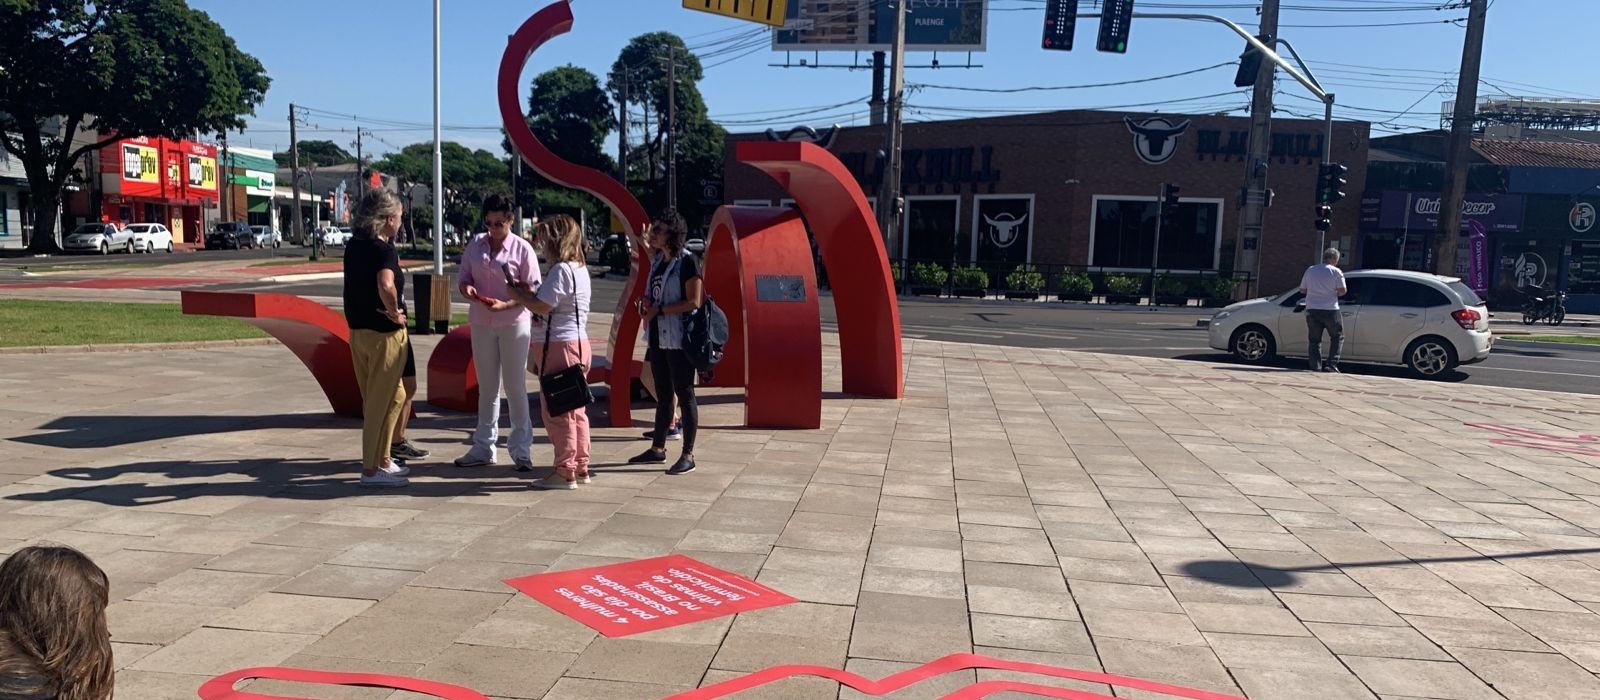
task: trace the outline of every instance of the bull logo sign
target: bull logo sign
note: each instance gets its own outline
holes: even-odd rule
[[[1147,164],[1158,165],[1167,162],[1176,153],[1178,137],[1185,133],[1191,124],[1189,120],[1175,123],[1163,117],[1151,117],[1138,122],[1126,116],[1124,120],[1129,130],[1135,137],[1135,150],[1140,159]]]
[[[1003,212],[995,217],[984,216],[984,221],[991,227],[990,234],[990,239],[997,247],[1004,248],[1009,247],[1019,239],[1017,231],[1026,221],[1029,215],[1025,214],[1019,218],[1010,212]]]

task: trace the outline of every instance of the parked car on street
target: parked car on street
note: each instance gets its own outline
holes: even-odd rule
[[[248,225],[242,222],[220,222],[213,225],[212,230],[205,236],[205,244],[207,249],[237,249],[254,246],[255,240],[255,234]]]
[[[255,245],[258,247],[264,247],[279,248],[282,242],[282,236],[277,230],[270,226],[259,225],[250,227],[254,234]]]
[[[120,229],[113,223],[86,223],[80,225],[64,237],[63,250],[70,252],[94,252],[104,255],[114,251],[133,253],[135,248],[132,232],[126,229]]]
[[[126,229],[132,233],[135,250],[144,253],[153,253],[159,251],[169,253],[173,252],[173,237],[171,233],[163,224],[155,223],[130,224]]]
[[[706,246],[706,241],[702,238],[690,238],[685,241],[685,249],[694,255],[703,257]]]
[[[330,226],[322,233],[324,246],[341,247],[346,246],[353,235],[349,229],[337,226]]]
[[[1342,362],[1404,365],[1417,377],[1433,379],[1446,375],[1459,365],[1480,362],[1488,357],[1494,341],[1485,302],[1460,279],[1402,270],[1360,270],[1346,274],[1347,292],[1340,302],[1344,336]],[[1232,304],[1213,315],[1208,327],[1209,345],[1248,363],[1262,363],[1276,356],[1304,357],[1309,353],[1303,295],[1296,289],[1271,297]]]

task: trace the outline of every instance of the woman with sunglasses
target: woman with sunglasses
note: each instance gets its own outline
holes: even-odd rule
[[[529,310],[512,298],[512,286],[537,291],[541,278],[532,244],[511,233],[513,206],[508,198],[491,194],[484,203],[483,212],[487,232],[474,237],[461,256],[457,283],[461,295],[470,301],[469,312],[473,358],[479,386],[478,421],[469,451],[453,463],[458,467],[468,468],[495,465],[499,428],[499,395],[503,383],[510,413],[511,429],[507,448],[518,471],[532,470],[531,447],[533,438],[526,379],[529,346],[535,322]]]
[[[666,472],[671,475],[685,474],[696,469],[693,454],[698,424],[698,417],[694,386],[696,370],[684,350],[684,316],[700,307],[704,298],[703,282],[696,259],[686,250],[687,229],[685,221],[675,209],[669,208],[656,216],[646,231],[647,238],[635,244],[647,244],[651,252],[651,270],[645,297],[638,302],[642,320],[647,326],[647,358],[658,397],[651,448],[630,460],[631,464],[661,464],[667,461],[665,445],[672,422],[675,402],[681,415],[682,455]]]

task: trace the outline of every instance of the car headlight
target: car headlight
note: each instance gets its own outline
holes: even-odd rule
[[[1231,316],[1234,313],[1230,311],[1220,311],[1213,315],[1211,322],[1214,324],[1222,321]]]

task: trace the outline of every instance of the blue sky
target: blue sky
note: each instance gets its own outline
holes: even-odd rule
[[[233,143],[281,150],[288,144],[287,113],[290,101],[320,110],[301,131],[301,139],[328,138],[345,145],[354,140],[354,121],[327,113],[424,124],[431,120],[431,3],[426,0],[283,0],[271,3],[189,0],[220,23],[243,49],[262,59],[274,82],[250,129],[233,137]],[[1141,84],[1073,90],[1000,94],[943,89],[950,87],[1002,88],[1100,83],[1147,78],[1211,66],[1237,58],[1243,43],[1219,25],[1136,18],[1125,56],[1093,51],[1096,20],[1080,20],[1072,53],[1040,50],[1043,7],[1041,0],[990,0],[988,51],[970,56],[981,67],[908,70],[908,84],[939,86],[915,89],[908,97],[908,119],[945,118],[976,113],[962,110],[1031,110],[1109,107],[1154,103],[1135,110],[1208,113],[1246,106],[1246,93],[1206,97],[1233,91],[1231,66]],[[1284,0],[1281,35],[1302,52],[1325,85],[1338,94],[1339,116],[1383,122],[1373,134],[1437,126],[1440,104],[1453,98],[1464,29],[1438,20],[1465,16],[1464,9],[1432,9],[1452,0]],[[1600,74],[1591,65],[1600,24],[1600,0],[1493,0],[1488,21],[1481,93],[1600,98]],[[713,116],[734,132],[796,125],[865,124],[871,81],[868,71],[770,67],[786,58],[765,48],[743,56],[743,48],[704,61],[715,65],[700,86]],[[443,122],[471,128],[447,130],[444,138],[495,150],[499,148],[494,80],[506,37],[545,1],[443,0]],[[650,30],[674,31],[703,53],[724,50],[757,25],[686,10],[679,0],[573,0],[574,28],[533,55],[523,76],[569,62],[604,75],[627,39]],[[1137,0],[1139,12],[1212,12],[1255,28],[1255,4],[1246,0]],[[430,130],[401,131],[368,123],[378,139],[365,142],[376,153],[431,138]],[[1293,82],[1280,81],[1279,106],[1306,115],[1321,112]],[[943,65],[966,64],[967,54],[939,54]],[[850,62],[851,53],[823,53],[824,62]],[[794,116],[798,112],[860,99],[861,103]],[[908,65],[928,64],[931,54],[913,54]],[[1095,0],[1082,0],[1083,12],[1091,12]],[[1421,22],[1399,26],[1341,26]]]

